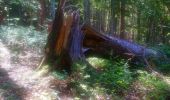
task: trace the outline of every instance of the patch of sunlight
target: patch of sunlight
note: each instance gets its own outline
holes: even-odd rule
[[[75,97],[74,100],[81,100],[81,98],[77,97]]]
[[[40,100],[52,100],[52,98],[51,94],[46,92],[42,92],[40,96]]]
[[[49,72],[49,65],[46,65],[44,66],[39,70],[35,73],[34,77],[40,77],[44,75],[47,75]]]
[[[87,88],[88,86],[84,84],[80,84],[80,87],[85,90],[87,91]]]
[[[168,33],[167,36],[170,36],[170,33]]]
[[[97,67],[103,67],[109,64],[109,60],[101,58],[95,57],[91,57],[87,58],[87,60],[92,66]]]
[[[1,42],[0,40],[0,49],[1,47],[0,52],[0,58],[1,66],[10,67],[10,55],[11,57],[10,52]]]
[[[4,97],[3,96],[6,91],[2,89],[0,89],[0,99]],[[4,99],[3,98],[3,100],[4,100]]]
[[[85,79],[90,78],[90,75],[86,74],[84,77]]]
[[[34,98],[36,98],[32,100],[56,100],[54,99],[58,98],[57,100],[59,99],[58,95],[58,93],[53,94],[53,92],[51,95],[51,92],[45,91],[39,94],[39,93],[34,94]],[[57,97],[56,98],[56,96],[57,96]]]
[[[170,85],[170,77],[165,77],[163,78],[166,83]]]

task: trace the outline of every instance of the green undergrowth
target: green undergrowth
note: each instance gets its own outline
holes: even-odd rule
[[[155,47],[163,51],[168,58],[170,58],[170,45],[165,45],[163,44]]]
[[[169,84],[162,79],[161,79],[157,77],[153,74],[151,74],[145,71],[139,70],[137,71],[138,75],[137,80],[140,84],[139,89],[139,91],[143,91],[145,94],[145,95],[144,99],[149,100],[166,100],[170,99],[170,84]]]
[[[151,60],[155,63],[155,65],[159,71],[164,73],[165,74],[169,74],[170,72],[170,45],[166,45],[160,44],[162,45],[154,46],[153,48],[158,51],[161,55],[165,55],[162,57],[158,57]]]
[[[118,96],[118,97],[115,95],[123,95],[126,90],[128,90],[130,83],[131,85],[132,80],[131,73],[128,68],[129,66],[125,60],[121,59],[107,59],[95,57],[91,57],[87,58],[87,60],[89,62],[79,62],[74,64],[73,69],[75,74],[75,78],[72,82],[73,87],[75,87],[77,95],[80,97],[85,97],[83,98],[89,97],[94,98],[101,95],[104,97],[109,95],[110,96],[115,98],[115,97],[120,99],[122,97]]]
[[[104,98],[119,99],[125,99],[127,94],[130,92],[132,92],[135,85],[132,85],[136,82],[140,83],[138,87],[139,97],[139,99],[142,94],[141,98],[143,98],[147,100],[167,100],[168,97],[169,99],[170,88],[169,84],[162,79],[159,78],[153,74],[147,72],[143,70],[136,69],[132,71],[128,68],[130,67],[127,61],[119,58],[107,59],[96,57],[88,57],[86,62],[81,61],[74,64],[73,69],[73,78],[71,82],[71,85],[75,93],[77,98],[91,99],[95,99],[99,96],[103,97]]]
[[[54,71],[50,74],[52,75],[56,78],[60,80],[64,80],[67,79],[68,75],[68,73],[64,71],[60,72],[62,71]]]

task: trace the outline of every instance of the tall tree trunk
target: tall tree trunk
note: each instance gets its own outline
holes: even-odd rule
[[[39,23],[38,27],[41,28],[43,28],[41,27],[45,24],[44,23],[46,17],[46,13],[45,0],[39,0],[40,4],[40,8],[39,17]]]
[[[125,26],[125,0],[121,0],[120,5],[120,36],[122,39],[126,39]]]
[[[84,10],[84,20],[85,22],[90,24],[90,18],[91,14],[90,5],[90,0],[83,0]]]
[[[137,9],[137,40],[138,42],[141,41],[141,37],[142,39],[141,34],[141,13],[138,7]]]
[[[55,0],[50,0],[50,14],[52,21],[55,17],[55,2],[56,4]]]
[[[100,28],[101,24],[100,26],[101,22],[101,11],[100,10],[96,10],[96,27],[101,33],[101,28],[100,30],[101,26]]]
[[[146,41],[144,42],[149,43],[153,42],[152,41],[153,36],[152,38],[153,28],[153,17],[151,15],[148,19],[148,27],[146,37]]]
[[[116,4],[116,1],[115,0],[111,0],[111,6],[110,4],[111,8],[111,15],[110,24],[111,22],[110,29],[110,33],[114,35],[116,35],[116,26],[117,28],[116,22],[117,18],[116,20],[116,6],[115,8]]]

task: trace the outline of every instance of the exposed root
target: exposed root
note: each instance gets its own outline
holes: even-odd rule
[[[40,70],[46,61],[46,55],[44,56],[43,57],[38,67],[37,66],[37,70]]]

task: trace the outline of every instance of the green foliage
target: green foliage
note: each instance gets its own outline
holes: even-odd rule
[[[65,72],[53,71],[52,74],[54,77],[60,80],[63,80],[67,78],[68,74]]]
[[[145,88],[149,89],[146,98],[148,98],[148,100],[165,100],[170,96],[169,92],[170,94],[170,85],[166,83],[166,82],[159,78],[154,75],[150,74],[145,71],[143,71],[139,70],[138,73],[139,74],[138,79],[141,85],[143,85],[143,87],[147,87]]]
[[[111,94],[112,96],[116,94],[120,94],[127,90],[132,80],[131,74],[129,70],[128,69],[129,66],[128,66],[127,62],[121,59],[111,59],[109,60],[101,58],[93,57],[91,57],[87,59],[91,65],[83,63],[82,62],[74,64],[73,68],[78,70],[74,71],[79,75],[74,75],[80,77],[76,80],[73,80],[74,86],[76,86],[78,92],[85,93],[85,95],[96,94],[100,94],[104,93]]]
[[[100,78],[97,80],[101,86],[107,87],[108,90],[106,91],[110,92],[112,89],[112,92],[116,91],[117,92],[122,92],[123,90],[128,88],[131,81],[131,77],[130,72],[129,72],[127,63],[123,62],[125,61],[121,61],[119,62],[115,62],[113,65],[109,66],[109,64],[106,68],[105,70],[104,68],[104,73],[100,74],[102,75],[98,77]]]
[[[163,50],[163,51],[168,58],[170,58],[170,45],[158,45],[160,46],[156,48],[158,48],[162,50]]]
[[[157,57],[159,58],[154,58],[153,61],[156,65],[158,70],[162,71],[160,72],[169,73],[170,71],[170,46],[168,45],[160,45],[153,48],[157,49],[156,50],[161,52],[165,57],[160,57],[162,58]]]

